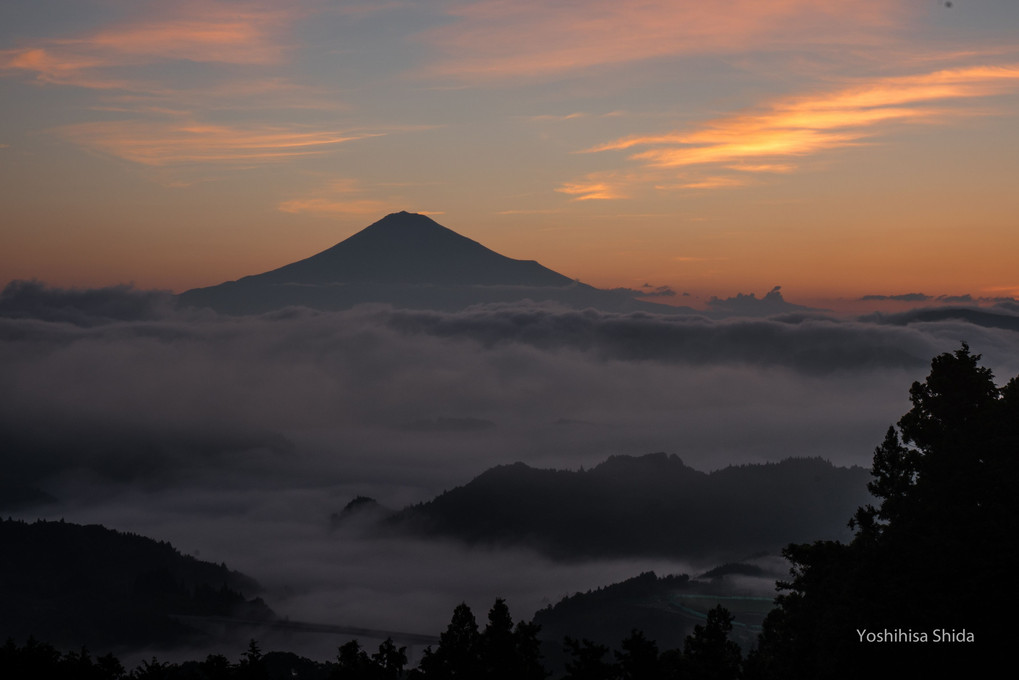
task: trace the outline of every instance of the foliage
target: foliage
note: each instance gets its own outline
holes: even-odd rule
[[[740,677],[742,654],[739,646],[727,638],[732,629],[733,616],[722,606],[717,606],[708,612],[705,626],[697,625],[693,634],[687,637],[684,646],[684,668],[691,677],[700,678],[704,680],[734,680]]]
[[[352,640],[339,647],[336,666],[331,676],[331,680],[396,680],[402,676],[404,667],[407,663],[406,647],[397,648],[392,639],[388,638],[379,645],[378,651],[370,656],[362,650],[357,640]]]
[[[617,676],[617,666],[606,660],[609,650],[606,646],[585,639],[578,641],[567,636],[564,641],[564,645],[572,657],[566,666],[567,673],[564,680],[614,680]]]
[[[41,677],[52,678],[72,678],[84,680],[120,680],[126,677],[125,669],[111,653],[94,659],[85,648],[61,654],[57,649],[46,643],[41,643],[30,637],[22,648],[9,639],[0,650],[0,677],[19,678]]]
[[[537,625],[523,621],[514,625],[505,601],[498,598],[489,613],[486,628],[480,631],[468,605],[459,604],[436,650],[427,649],[418,668],[407,671],[406,647],[396,647],[392,639],[383,640],[376,653],[369,655],[356,639],[339,646],[335,663],[319,663],[284,652],[263,653],[257,641],[253,639],[235,664],[222,655],[210,654],[204,661],[166,662],[151,656],[128,673],[112,654],[93,659],[85,649],[61,654],[55,647],[31,639],[21,648],[11,639],[0,650],[0,677],[43,677],[61,680],[65,678],[91,680],[284,680],[299,677],[315,680],[377,680],[469,678],[477,680],[545,680],[549,675],[542,663]],[[565,645],[570,658],[566,665],[564,680],[709,680],[739,677],[740,648],[728,638],[733,616],[719,606],[708,614],[706,625],[698,625],[683,648],[659,653],[658,645],[636,629],[622,640],[619,651],[586,639],[579,641],[566,637]]]
[[[914,383],[910,391],[912,406],[875,451],[870,490],[880,503],[859,508],[849,525],[857,531],[850,544],[824,541],[788,546],[784,554],[793,562],[792,579],[766,623],[757,648],[748,661],[748,676],[770,678],[837,678],[873,675],[878,669],[904,671],[917,678],[925,671],[943,676],[950,664],[964,665],[969,675],[1002,649],[1003,630],[997,626],[995,588],[1006,587],[1018,564],[1015,536],[1019,534],[1019,508],[1013,489],[1019,478],[1019,385],[1016,379],[998,388],[990,372],[964,343],[959,350],[934,357],[927,381]],[[881,633],[885,642],[862,642],[861,631]]]
[[[488,614],[488,622],[484,630],[480,632],[473,614],[466,603],[458,605],[445,632],[441,634],[439,646],[434,650],[427,648],[416,672],[419,677],[431,679],[479,678],[533,680],[543,680],[547,675],[541,663],[540,646],[537,637],[539,627],[530,623],[521,622],[514,626],[505,600],[498,598]]]
[[[630,635],[621,642],[622,651],[614,652],[621,680],[656,680],[662,676],[658,645],[652,640],[647,639],[640,630],[632,630]]]

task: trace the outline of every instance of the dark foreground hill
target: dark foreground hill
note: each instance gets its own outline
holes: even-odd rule
[[[144,645],[171,646],[196,641],[201,634],[175,617],[180,616],[224,616],[260,619],[274,618],[270,609],[259,599],[245,599],[260,589],[254,580],[223,565],[214,564],[183,555],[168,543],[92,525],[40,521],[31,524],[9,519],[0,523],[0,639],[25,640],[30,636],[61,646],[87,646],[91,649],[135,648]]]
[[[640,630],[647,639],[655,642],[661,650],[681,648],[686,637],[694,632],[694,626],[704,623],[709,611],[720,603],[734,616],[732,638],[747,650],[753,645],[765,616],[773,606],[773,597],[747,591],[739,585],[739,577],[749,570],[763,578],[784,575],[766,573],[758,566],[747,564],[730,564],[715,570],[696,579],[684,574],[658,577],[654,572],[647,572],[621,582],[565,597],[558,602],[538,611],[532,621],[541,627],[539,636],[543,641],[543,651],[548,668],[561,668],[567,659],[561,642],[565,636],[587,640],[613,648],[635,630]]]
[[[366,303],[382,303],[404,308],[455,310],[477,304],[525,301],[552,302],[575,308],[592,307],[609,311],[645,311],[674,312],[675,308],[638,301],[628,292],[600,290],[567,277],[530,260],[517,260],[502,255],[439,224],[424,215],[402,212],[389,215],[336,245],[313,256],[270,271],[214,286],[186,291],[177,297],[186,306],[207,307],[229,314],[259,313],[290,306],[302,306],[328,310],[343,309]]]
[[[660,453],[640,457],[616,456],[587,471],[536,469],[520,463],[492,468],[465,485],[388,517],[383,524],[393,531],[454,537],[472,544],[528,545],[563,559],[629,555],[720,558],[726,561],[761,552],[777,552],[789,542],[847,536],[846,518],[871,499],[866,487],[869,476],[863,468],[840,468],[820,459],[788,459],[779,463],[733,466],[707,474],[686,466],[677,456]]]

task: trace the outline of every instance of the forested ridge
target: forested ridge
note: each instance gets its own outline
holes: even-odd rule
[[[557,558],[570,559],[625,555],[740,558],[756,552],[777,551],[789,542],[817,537],[833,538],[853,509],[870,498],[865,491],[866,471],[861,468],[841,468],[819,458],[789,458],[777,463],[731,466],[707,474],[685,465],[678,456],[658,453],[641,456],[613,456],[593,468],[578,471],[538,469],[519,463],[492,468],[465,485],[446,492],[432,500],[397,512],[381,522],[383,529],[413,534],[450,536],[472,544],[529,545]]]

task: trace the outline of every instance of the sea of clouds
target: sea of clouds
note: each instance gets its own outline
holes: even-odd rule
[[[847,319],[807,311],[765,318],[609,313],[532,304],[484,306],[457,312],[414,311],[372,305],[334,313],[295,308],[239,318],[178,307],[170,294],[122,287],[65,291],[34,282],[14,282],[0,296],[0,445],[8,478],[39,489],[52,499],[5,513],[94,523],[170,541],[182,551],[244,571],[264,583],[270,606],[293,619],[431,633],[441,630],[455,605],[465,599],[482,615],[496,596],[506,597],[515,615],[523,617],[571,592],[605,585],[647,570],[694,573],[714,565],[636,559],[562,565],[525,550],[471,550],[449,543],[368,538],[332,526],[329,517],[357,495],[369,495],[391,509],[422,501],[469,480],[491,466],[521,461],[538,467],[590,468],[611,455],[667,451],[699,470],[799,456],[822,456],[839,465],[867,466],[886,429],[909,408],[908,386],[926,376],[932,356],[968,344],[1002,382],[1019,374],[1019,310],[1013,305]]]

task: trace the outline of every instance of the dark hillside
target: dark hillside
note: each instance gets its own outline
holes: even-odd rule
[[[0,620],[0,638],[26,639],[31,635],[58,645],[87,646],[94,649],[148,645],[173,645],[192,640],[198,633],[174,619],[175,615],[271,618],[273,613],[260,599],[246,600],[259,589],[256,581],[228,568],[183,555],[170,544],[93,525],[39,521],[31,524],[9,519],[0,523],[0,600],[3,604]]]
[[[469,543],[531,545],[562,559],[628,555],[739,558],[759,552],[776,552],[790,541],[820,536],[836,537],[847,532],[845,517],[870,498],[866,489],[867,473],[863,468],[838,468],[821,459],[788,459],[779,463],[731,467],[708,474],[687,467],[677,456],[660,453],[639,457],[617,456],[588,471],[537,470],[521,463],[490,469],[469,483],[392,516],[384,524],[396,530],[456,537]]]

